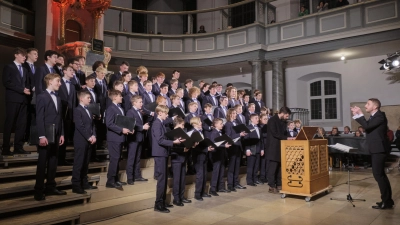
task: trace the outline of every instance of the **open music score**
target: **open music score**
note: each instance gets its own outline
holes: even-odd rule
[[[346,152],[347,153],[351,153],[356,152],[359,150],[356,148],[354,148],[350,146],[345,145],[338,143],[334,144],[336,145],[327,145],[330,147],[334,149],[336,149],[340,151]]]

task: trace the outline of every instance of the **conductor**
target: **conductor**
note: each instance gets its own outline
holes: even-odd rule
[[[367,101],[365,108],[366,112],[370,114],[370,118],[366,120],[360,108],[356,106],[351,108],[353,114],[353,118],[361,125],[365,128],[366,132],[366,138],[369,149],[371,155],[373,175],[378,184],[380,190],[381,196],[382,201],[375,204],[378,204],[371,207],[374,209],[389,209],[393,207],[394,203],[392,196],[392,192],[390,183],[384,169],[386,157],[390,154],[390,149],[389,140],[387,134],[387,119],[385,113],[380,111],[381,103],[378,99],[372,98]]]

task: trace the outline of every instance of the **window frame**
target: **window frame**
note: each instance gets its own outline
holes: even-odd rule
[[[339,78],[329,77],[325,77],[321,78],[318,78],[310,80],[307,83],[307,90],[308,106],[309,112],[310,110],[309,117],[309,121],[312,122],[340,122],[342,118],[341,117],[341,97],[340,80]],[[336,102],[337,112],[336,111],[337,118],[335,119],[324,119],[326,118],[325,111],[325,99],[329,99],[330,98],[336,98]],[[312,119],[311,116],[311,100],[314,99],[321,99],[322,113],[322,119]],[[336,94],[334,95],[325,95],[325,85],[324,81],[326,80],[335,81],[336,87]],[[311,96],[311,84],[320,81],[321,83],[321,95],[319,96]]]

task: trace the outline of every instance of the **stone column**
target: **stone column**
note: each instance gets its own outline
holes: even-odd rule
[[[272,109],[274,112],[284,106],[285,106],[285,95],[286,97],[285,88],[284,70],[283,65],[284,61],[279,59],[280,60],[275,60],[270,62],[272,65]]]
[[[262,67],[263,61],[258,59],[248,62],[252,64],[252,75],[251,79],[252,85],[252,90],[253,90],[257,89],[262,91],[263,93],[265,89],[265,83],[262,74]]]

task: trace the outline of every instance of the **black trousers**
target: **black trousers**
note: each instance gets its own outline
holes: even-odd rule
[[[139,178],[142,178],[140,166],[140,162],[142,149],[142,142],[133,142],[133,141],[128,143],[128,155],[126,171],[127,175],[127,179],[131,179],[131,180]]]
[[[248,185],[250,184],[254,184],[257,179],[257,174],[259,169],[260,159],[260,154],[258,153],[254,155],[247,156],[247,172],[246,181]]]
[[[261,180],[265,180],[263,181],[267,180],[268,166],[268,160],[266,159],[266,155],[262,156],[260,158],[261,163],[260,174],[259,179]]]
[[[392,192],[390,182],[385,172],[385,162],[387,157],[387,153],[378,153],[376,154],[371,154],[372,165],[372,169],[373,175],[378,184],[380,190],[382,202],[386,204],[394,204],[392,197]]]
[[[118,178],[119,172],[119,165],[123,142],[116,142],[108,141],[107,144],[108,144],[109,156],[109,166],[107,176],[107,183],[113,183],[119,181],[119,176]]]
[[[281,162],[280,162],[269,160],[268,163],[268,175],[267,173],[268,185],[273,188],[274,188],[278,186],[282,186],[281,167]]]
[[[23,148],[24,139],[26,130],[27,112],[27,104],[20,103],[6,102],[6,116],[4,125],[3,142],[3,151],[10,151],[10,140],[12,129],[15,125],[14,148],[14,150]]]
[[[87,185],[88,185],[88,167],[90,159],[91,149],[91,145],[89,142],[83,143],[74,142],[74,160],[73,167],[71,183],[72,181],[72,187],[77,189],[82,188]]]
[[[228,188],[232,188],[239,184],[239,176],[240,162],[242,154],[241,151],[241,147],[236,145],[233,145],[227,150],[228,154],[229,161],[227,177]]]
[[[105,124],[101,121],[103,120],[94,120],[96,128],[96,145],[99,147],[104,147],[104,141],[106,138],[107,129]]]
[[[56,184],[55,179],[57,167],[57,157],[59,146],[58,142],[59,138],[58,136],[55,140],[57,140],[57,144],[50,144],[44,147],[40,146],[37,146],[37,150],[39,155],[38,157],[36,175],[35,192],[39,194],[43,193],[43,191],[47,190],[51,190],[55,188]],[[46,184],[43,183],[46,178]]]
[[[210,184],[210,191],[217,191],[223,189],[225,189],[225,185],[223,177],[224,176],[225,168],[225,149],[221,150],[217,149],[216,152],[212,152],[211,157],[213,167],[212,176]]]
[[[171,162],[173,173],[173,193],[174,201],[179,202],[181,202],[182,201],[184,197],[185,187],[186,167],[185,169],[186,162],[175,162],[171,160]]]
[[[65,120],[63,121],[64,127],[64,144],[59,147],[58,158],[58,162],[60,162],[60,164],[65,161],[66,155],[66,148],[68,143],[72,140],[74,128],[74,124],[72,120]]]
[[[199,152],[192,152],[193,161],[196,172],[195,191],[195,197],[201,197],[205,192],[206,183],[207,177],[207,153]]]
[[[156,197],[155,204],[165,204],[166,196],[167,185],[168,177],[167,173],[168,161],[168,157],[160,157],[156,156],[155,158],[154,156],[155,166],[155,176],[157,180],[156,191]]]
[[[30,137],[30,128],[32,125],[36,125],[36,105],[34,104],[28,104],[27,107],[27,119],[26,126],[25,137],[25,141],[28,142]]]

